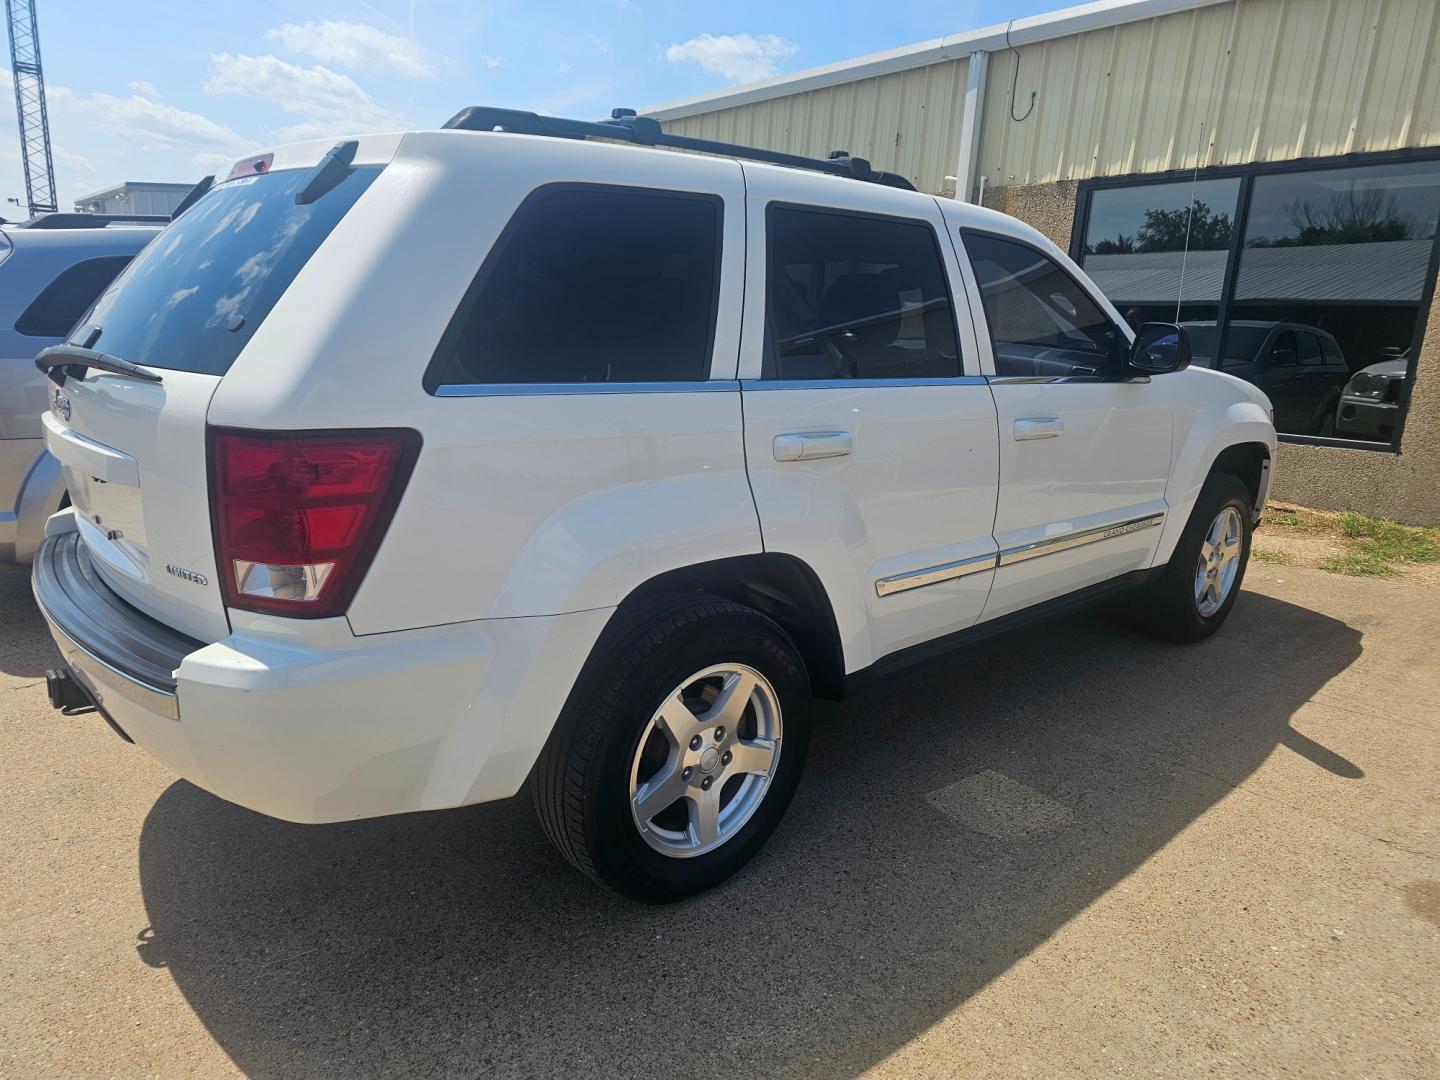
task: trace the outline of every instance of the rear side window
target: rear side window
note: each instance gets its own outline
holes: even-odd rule
[[[773,205],[767,212],[767,337],[763,368],[764,378],[797,380],[942,378],[959,376],[960,364],[949,293],[934,229],[926,223]]]
[[[94,347],[123,359],[153,367],[223,375],[309,258],[379,173],[380,167],[357,167],[312,202],[297,205],[296,196],[311,178],[310,170],[287,170],[230,181],[211,190],[142,251],[99,300],[83,323],[101,328]]]
[[[435,385],[601,383],[706,380],[709,372],[718,291],[722,202],[718,197],[622,188],[557,185],[541,189],[525,202],[488,257],[439,346],[433,368]]]
[[[15,322],[15,330],[22,335],[49,338],[61,338],[67,335],[100,294],[132,259],[130,255],[91,258],[72,265],[55,277],[35,298]]]

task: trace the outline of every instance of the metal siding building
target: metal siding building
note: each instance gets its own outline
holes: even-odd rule
[[[1226,283],[1218,317],[1246,302],[1232,287],[1241,253],[1252,249],[1243,230],[1252,192],[1271,181],[1270,173],[1345,168],[1440,167],[1440,0],[1100,0],[1003,25],[984,28],[645,110],[671,131],[821,157],[840,148],[907,177],[922,191],[980,201],[1023,218],[1081,259],[1092,193],[1107,187],[1159,185],[1191,177],[1234,180],[1242,192],[1225,224],[1235,226],[1232,248],[1202,255],[1208,294]],[[1416,326],[1399,427],[1388,444],[1359,447],[1337,438],[1289,438],[1280,450],[1278,494],[1315,505],[1354,508],[1412,521],[1440,524],[1440,314],[1430,302],[1436,270],[1432,252],[1422,279],[1386,285]],[[1354,296],[1317,316],[1320,293],[1307,289],[1314,319],[1339,318],[1376,298]],[[1113,256],[1097,254],[1096,274],[1131,279],[1144,268],[1137,254],[1121,273]],[[1290,260],[1286,273],[1317,275],[1326,297],[1336,290],[1336,268],[1305,266]],[[1395,246],[1392,252],[1409,275],[1427,257]],[[1386,253],[1376,250],[1367,265],[1385,266]],[[1367,359],[1358,348],[1352,370]]]
[[[79,197],[74,201],[76,212],[121,215],[143,215],[166,216],[172,213],[189,192],[194,185],[147,182],[125,182]]]

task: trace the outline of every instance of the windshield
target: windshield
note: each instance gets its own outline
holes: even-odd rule
[[[237,179],[215,187],[145,248],[100,298],[77,330],[75,344],[82,344],[98,325],[100,333],[90,346],[131,362],[153,367],[223,375],[288,286],[328,234],[380,172],[380,167],[354,168],[340,183],[309,204],[296,205],[295,197],[311,177],[311,170],[289,170]]]

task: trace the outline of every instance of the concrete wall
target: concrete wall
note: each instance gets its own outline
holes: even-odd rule
[[[1440,302],[1431,306],[1400,453],[1283,443],[1279,450],[1272,498],[1325,509],[1348,509],[1418,525],[1440,525]],[[1067,252],[1069,248],[1078,183],[1063,182],[987,189],[983,204],[1026,221]]]

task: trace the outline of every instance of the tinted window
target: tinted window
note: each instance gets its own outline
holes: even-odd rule
[[[359,167],[312,202],[298,206],[294,198],[310,179],[310,170],[292,170],[242,178],[215,187],[150,243],[105,293],[83,322],[102,327],[95,347],[126,360],[159,368],[223,374],[315,250],[378,174],[379,168]]]
[[[1317,366],[1321,364],[1321,350],[1319,340],[1314,334],[1302,332],[1298,335],[1299,341],[1299,360],[1302,365],[1311,366]]]
[[[718,197],[566,186],[544,189],[527,201],[487,261],[440,348],[441,384],[585,383],[703,380],[708,378],[717,293],[722,205]]]
[[[18,333],[29,336],[59,338],[66,336],[104,289],[131,260],[132,255],[98,257],[77,263],[64,270],[41,291],[16,321],[15,328]]]
[[[975,270],[994,347],[997,375],[1040,377],[1107,374],[1117,353],[1118,331],[1110,319],[1067,272],[1043,253],[1022,244],[987,235],[967,233],[963,239]]]
[[[764,377],[784,379],[909,378],[953,377],[960,375],[960,362],[946,277],[933,228],[923,223],[771,206],[767,216],[767,336]]]

